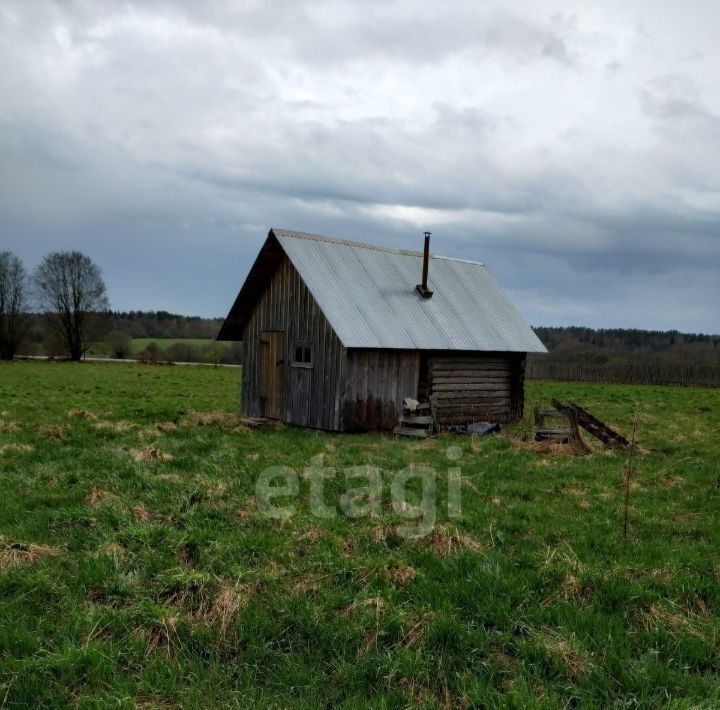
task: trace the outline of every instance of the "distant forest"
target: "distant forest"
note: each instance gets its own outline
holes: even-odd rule
[[[720,335],[689,334],[676,331],[649,331],[633,329],[596,329],[581,327],[534,327],[535,332],[549,350],[549,356],[532,356],[543,358],[546,362],[561,363],[580,363],[592,365],[648,364],[714,366],[720,365]]]
[[[640,364],[685,365],[720,365],[720,335],[689,334],[676,331],[649,331],[633,329],[596,329],[581,327],[535,327],[535,331],[551,353],[547,356],[535,356],[552,363],[580,363],[593,365]],[[135,340],[212,340],[219,330],[223,320],[180,315],[162,311],[129,311],[111,313],[97,319],[94,338],[98,343],[92,354],[102,354],[103,344],[110,334],[123,333]],[[23,351],[27,354],[62,354],[60,345],[54,342],[40,315],[31,316],[30,331]],[[165,359],[204,361],[212,358],[201,344],[177,343]],[[237,344],[225,343],[221,362],[239,362],[242,350]],[[149,348],[156,360],[164,359],[165,351],[161,342],[158,348]]]
[[[126,332],[133,338],[157,338],[210,339],[215,338],[223,322],[222,318],[212,319],[190,316],[184,316],[162,311],[143,312],[139,311],[130,311],[126,312],[113,312],[110,317],[112,324],[112,329]]]

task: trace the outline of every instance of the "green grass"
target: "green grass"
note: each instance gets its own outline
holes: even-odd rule
[[[150,343],[156,343],[160,350],[164,351],[176,343],[180,343],[201,348],[214,341],[212,339],[194,338],[132,338],[132,353],[135,354],[144,351]],[[87,352],[88,357],[103,357],[107,356],[107,348],[103,342],[96,342],[91,344]]]
[[[205,346],[214,341],[212,339],[192,338],[134,338],[132,341],[133,352],[139,352],[145,349],[151,342],[155,342],[161,350],[166,350],[171,346],[178,343],[200,347]]]
[[[428,442],[398,441],[384,435],[336,435],[286,428],[236,432],[237,370],[104,364],[0,363],[0,707],[43,707],[395,707],[717,707],[720,703],[720,568],[719,469],[720,393],[716,390],[547,383],[528,383],[528,407],[555,396],[573,399],[628,434],[637,402],[642,453],[631,496],[630,539],[623,544],[621,473],[626,455],[597,448],[584,457],[535,453],[521,441],[531,427],[528,420],[499,436],[474,442],[444,435]],[[462,467],[463,518],[449,521],[441,512],[434,535],[410,542],[398,535],[386,488],[380,518],[315,518],[309,513],[307,482],[303,479],[295,517],[285,520],[266,519],[255,507],[254,484],[267,465],[309,466],[373,465],[384,469],[385,479],[409,464],[429,464],[439,470],[438,501],[443,509],[447,466]],[[347,488],[341,475],[325,492],[329,505]]]

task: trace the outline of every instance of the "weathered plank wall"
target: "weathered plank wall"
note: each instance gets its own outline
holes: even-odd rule
[[[284,257],[257,303],[244,331],[245,355],[242,386],[242,404],[248,416],[263,416],[260,394],[260,340],[262,331],[284,331],[284,383],[282,408],[284,421],[298,425],[331,430],[342,430],[341,402],[345,387],[346,354],[343,346],[289,259]],[[295,343],[311,344],[312,348],[312,367],[293,366]]]
[[[514,421],[522,416],[524,401],[524,376],[525,354],[505,353],[460,353],[444,352],[431,355],[428,364],[428,391],[434,400],[440,425],[481,421],[504,422]]]
[[[415,351],[371,350],[347,350],[347,371],[343,412],[343,427],[346,431],[369,430],[389,430],[398,424],[403,407],[403,400],[407,397],[417,398],[420,362],[420,353]]]

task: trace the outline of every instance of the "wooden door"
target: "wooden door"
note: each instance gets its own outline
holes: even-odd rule
[[[261,333],[260,348],[260,394],[262,415],[269,418],[282,419],[284,375],[284,333],[280,331],[264,331]]]

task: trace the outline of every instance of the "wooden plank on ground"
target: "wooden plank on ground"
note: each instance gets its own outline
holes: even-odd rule
[[[622,448],[626,448],[630,445],[628,440],[620,434],[609,427],[578,405],[572,402],[565,404],[553,399],[552,403],[560,412],[567,413],[575,418],[577,424],[593,436],[609,446]]]

